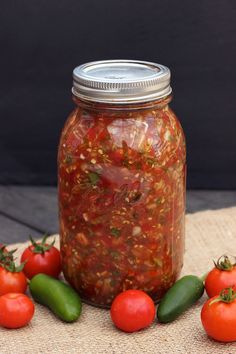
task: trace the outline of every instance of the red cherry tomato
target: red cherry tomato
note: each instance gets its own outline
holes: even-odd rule
[[[34,305],[32,301],[26,295],[17,293],[9,293],[0,297],[0,325],[4,327],[13,329],[14,328],[19,328],[24,326],[32,319],[34,312]]]
[[[13,271],[15,270],[10,271],[0,266],[0,295],[2,295],[13,292],[16,293],[25,293],[25,292],[27,288],[27,280],[23,272],[21,271]]]
[[[46,243],[46,236],[41,243],[37,243],[31,238],[32,245],[31,245],[25,249],[21,257],[21,262],[26,262],[23,270],[27,278],[30,279],[34,276],[40,273],[43,273],[54,277],[58,277],[61,271],[61,258],[59,250],[53,246],[54,242],[50,245]]]
[[[214,339],[218,341],[225,342],[231,342],[236,341],[236,299],[232,297],[232,301],[230,302],[219,301],[215,302],[220,296],[215,296],[207,301],[204,305],[201,312],[201,320],[204,328],[207,334]],[[229,289],[226,290],[229,291]]]
[[[208,274],[205,281],[205,288],[207,293],[210,298],[214,296],[219,295],[221,291],[225,288],[234,287],[236,287],[236,265],[232,264],[227,256],[224,256],[219,259],[215,265],[215,266]]]
[[[126,332],[134,332],[147,327],[153,322],[155,315],[155,306],[153,301],[145,292],[138,290],[128,290],[119,294],[114,300],[112,304],[110,312],[112,320],[116,327]]]

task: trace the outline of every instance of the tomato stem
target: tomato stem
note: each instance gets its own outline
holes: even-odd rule
[[[50,236],[46,234],[45,234],[41,242],[36,242],[30,234],[29,238],[33,247],[32,252],[35,253],[43,254],[47,251],[48,251],[53,247],[55,243],[55,239],[53,240],[51,244],[46,244],[47,238]]]
[[[2,246],[0,249],[0,262],[1,266],[3,264],[7,264],[12,261],[14,260],[14,253],[15,253],[17,249],[16,249],[9,251],[6,250],[6,246]]]
[[[2,267],[8,271],[13,273],[17,273],[22,271],[27,261],[22,262],[19,266],[16,266],[15,262],[13,261],[15,260],[12,260],[6,263],[2,264]]]
[[[218,262],[213,261],[216,268],[220,270],[227,271],[231,271],[232,269],[236,264],[235,259],[236,261],[236,257],[232,256],[234,259],[234,263],[232,263],[228,255],[223,255],[216,261]]]
[[[233,302],[236,298],[236,291],[231,287],[230,287],[222,290],[219,296],[211,301],[209,305],[212,305],[213,303],[220,302],[229,303]]]

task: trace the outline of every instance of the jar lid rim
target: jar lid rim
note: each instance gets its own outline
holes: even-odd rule
[[[122,104],[136,102],[142,102],[160,99],[170,94],[172,90],[170,86],[170,70],[166,66],[152,62],[136,60],[103,60],[101,61],[95,61],[83,64],[75,68],[73,72],[73,86],[72,91],[74,95],[82,99],[91,101],[109,103],[120,103]]]

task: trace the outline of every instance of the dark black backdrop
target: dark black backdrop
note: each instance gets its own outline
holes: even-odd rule
[[[67,115],[72,109],[71,92],[71,74],[74,67],[86,61],[114,58],[128,58],[155,61],[169,66],[172,71],[172,84],[174,91],[174,99],[172,105],[179,117],[186,134],[188,151],[188,185],[192,188],[236,188],[236,115],[235,111],[236,89],[236,0],[223,0],[176,1],[164,0],[49,0],[6,0],[0,2],[0,149],[0,183],[41,184],[56,184],[56,151],[60,133]]]

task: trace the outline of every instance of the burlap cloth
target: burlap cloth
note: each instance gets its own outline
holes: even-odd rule
[[[228,354],[236,353],[236,343],[230,344],[225,344],[214,342],[207,337],[200,322],[200,311],[203,303],[206,299],[206,294],[198,303],[173,323],[166,325],[162,325],[155,323],[148,329],[132,334],[123,333],[114,328],[109,316],[109,311],[95,308],[84,304],[82,314],[78,322],[71,324],[66,324],[57,319],[49,310],[37,304],[35,316],[29,325],[24,328],[17,330],[0,329],[0,354],[47,353],[60,353],[107,354],[133,354],[150,353],[170,354],[174,353],[187,354],[208,354],[212,353],[217,354],[223,353]],[[199,275],[203,274],[212,267],[212,259],[216,258],[226,252],[236,254],[236,207],[222,210],[200,212],[186,216],[186,250],[183,274],[190,273]],[[26,243],[12,245],[12,248],[18,247],[19,255],[26,246]]]

